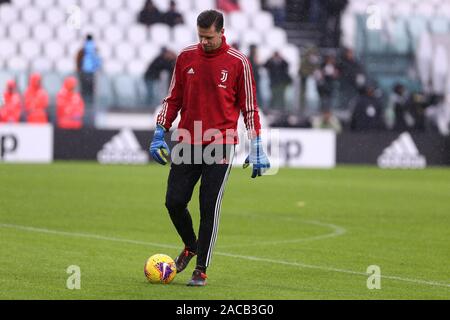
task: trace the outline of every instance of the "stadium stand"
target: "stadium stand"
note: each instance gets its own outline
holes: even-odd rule
[[[202,10],[216,7],[216,0],[176,0],[176,8],[183,16],[184,23],[171,28],[165,23],[155,23],[148,27],[138,23],[137,18],[146,0],[12,0],[0,6],[0,89],[4,88],[7,80],[11,78],[17,80],[18,88],[23,93],[28,76],[35,71],[41,73],[44,85],[57,87],[47,89],[50,95],[51,108],[55,107],[56,92],[62,85],[55,80],[75,74],[75,58],[87,33],[93,34],[103,65],[97,81],[97,108],[104,110],[120,110],[130,112],[151,112],[145,102],[145,87],[143,83],[143,74],[163,46],[176,52],[197,41],[196,26],[196,17]],[[370,79],[377,83],[384,95],[386,101],[394,83],[401,82],[411,91],[423,91],[429,93],[444,94],[449,92],[450,86],[449,72],[443,72],[448,65],[450,54],[450,0],[384,0],[380,1],[364,0],[349,0],[341,20],[341,47],[320,47],[322,57],[329,54],[339,56],[342,47],[351,48]],[[274,51],[279,51],[289,64],[289,73],[293,81],[288,91],[286,111],[295,113],[301,110],[300,116],[308,117],[318,113],[320,95],[317,90],[317,77],[309,77],[305,86],[299,84],[299,73],[301,53],[311,45],[306,41],[297,41],[287,23],[285,27],[275,27],[273,15],[264,7],[264,0],[239,0],[239,10],[224,15],[227,40],[248,55],[250,44],[257,44],[260,64],[264,64]],[[264,106],[270,98],[267,72],[261,68],[261,98],[260,105]],[[170,0],[153,0],[154,5],[163,13],[169,9]],[[300,106],[299,91],[302,86],[306,91],[306,102],[309,107]],[[286,0],[288,16],[295,13],[295,1]],[[314,30],[309,30],[311,24],[305,23],[303,33],[313,38],[316,34]],[[348,119],[350,110],[342,110],[341,121]],[[341,101],[342,97],[334,100]]]

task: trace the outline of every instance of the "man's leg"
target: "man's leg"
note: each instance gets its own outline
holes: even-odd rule
[[[200,190],[200,223],[197,254],[197,269],[205,272],[210,263],[214,246],[217,238],[221,206],[224,192],[228,177],[232,166],[232,162],[234,155],[235,146],[230,144],[227,149],[226,163],[221,164],[203,165],[202,176]]]
[[[185,245],[188,248],[193,252],[197,252],[197,242],[190,213],[187,208],[187,206],[192,196],[193,190],[201,175],[201,165],[189,164],[176,164],[172,163],[170,172],[169,174],[165,205],[169,212],[170,217],[177,231]]]

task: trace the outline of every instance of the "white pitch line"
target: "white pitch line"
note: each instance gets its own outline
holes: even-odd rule
[[[103,236],[92,234],[73,232],[69,232],[40,228],[10,224],[0,224],[0,228],[7,228],[31,232],[72,237],[77,237],[101,240],[118,242],[150,246],[162,248],[177,249],[180,247],[179,246],[156,243]],[[335,272],[363,276],[368,277],[367,273],[329,267],[323,266],[311,265],[302,263],[279,260],[250,256],[239,255],[219,252],[215,252],[215,254],[227,257],[239,259],[285,265],[303,268],[315,269],[330,272]],[[381,278],[413,283],[423,285],[436,286],[450,288],[450,284],[443,283],[432,281],[417,279],[404,278],[396,276],[389,276],[381,275]]]
[[[296,243],[313,241],[336,237],[345,234],[347,230],[344,228],[336,225],[323,223],[319,221],[305,220],[300,220],[300,222],[310,224],[331,228],[333,231],[330,233],[325,234],[311,237],[301,238],[288,240],[266,241],[261,241],[256,243],[250,244],[222,245],[219,247],[224,248],[235,248],[240,247],[259,246],[263,246],[285,244],[289,244]]]

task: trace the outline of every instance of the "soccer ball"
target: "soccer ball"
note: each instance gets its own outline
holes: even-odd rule
[[[145,264],[144,268],[144,272],[147,279],[150,283],[160,283],[167,284],[171,282],[174,278],[176,274],[176,267],[175,263],[173,259],[167,255],[163,254],[155,254],[148,259]]]

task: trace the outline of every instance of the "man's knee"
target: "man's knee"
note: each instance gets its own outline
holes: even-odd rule
[[[166,199],[165,205],[170,215],[176,215],[183,214],[186,208],[187,208],[187,204],[185,200],[175,196],[167,196]]]

